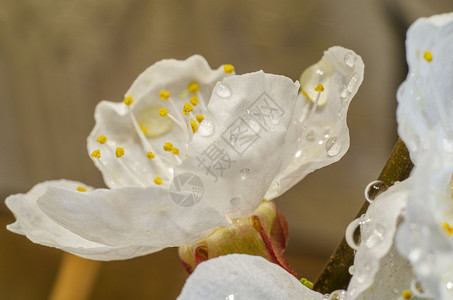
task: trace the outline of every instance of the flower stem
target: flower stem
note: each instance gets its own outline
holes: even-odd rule
[[[349,267],[353,264],[354,258],[354,253],[343,237],[343,239],[333,254],[314,286],[314,290],[323,294],[331,292],[338,289],[346,289],[350,280],[351,276],[348,271]],[[388,187],[392,186],[395,182],[404,180],[408,178],[413,167],[413,165],[410,159],[408,150],[402,140],[398,139],[389,158],[378,179],[382,181]],[[364,212],[365,214],[369,204],[366,200],[356,217],[360,217]]]
[[[62,299],[69,300],[85,300],[89,298],[101,266],[101,262],[81,258],[71,254],[64,254],[57,277],[48,300],[58,300]]]

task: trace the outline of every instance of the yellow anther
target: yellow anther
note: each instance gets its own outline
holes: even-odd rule
[[[234,66],[230,64],[225,64],[224,67],[224,71],[225,73],[229,73],[229,74],[234,72],[235,70]]]
[[[162,90],[160,92],[160,96],[161,100],[166,100],[170,97],[170,93],[168,91]]]
[[[199,87],[198,83],[194,82],[190,82],[188,86],[188,90],[192,93],[197,93],[199,91]]]
[[[433,60],[433,56],[431,52],[429,51],[425,51],[423,57],[426,61],[431,62]]]
[[[129,96],[130,97],[126,97],[123,101],[126,105],[130,106],[133,102],[134,101],[133,98]]]
[[[183,111],[182,111],[184,115],[186,115],[191,112],[193,111],[193,107],[190,104],[186,103],[185,102],[183,109]]]
[[[178,155],[179,155],[179,149],[175,147],[173,147],[171,151],[173,154]]]
[[[97,139],[96,141],[101,144],[105,144],[107,140],[106,136],[102,135],[100,135]]]
[[[163,108],[159,109],[159,112],[160,116],[166,116],[168,113],[168,109],[166,108]]]
[[[194,133],[198,130],[198,126],[196,122],[192,120],[190,121],[193,133]]]
[[[163,183],[163,179],[161,177],[157,176],[156,176],[154,180],[155,184],[160,185]]]
[[[173,147],[173,144],[169,142],[166,142],[163,147],[164,150],[169,152],[172,151]]]
[[[143,133],[144,134],[146,135],[147,134],[147,130],[143,125],[139,124],[139,126],[141,130]]]
[[[84,192],[88,191],[87,190],[87,189],[81,186],[78,186],[77,189],[77,191]]]
[[[198,122],[200,123],[204,120],[204,116],[202,115],[196,115],[195,117]]]
[[[92,157],[95,158],[100,158],[101,156],[100,150],[94,150],[91,154]]]
[[[155,156],[155,154],[150,151],[148,152],[147,153],[147,158],[149,159],[153,159]]]
[[[447,235],[451,236],[452,234],[453,236],[453,227],[449,226],[451,225],[446,222],[445,221],[442,225],[443,228]]]
[[[324,86],[321,84],[319,84],[313,89],[318,92],[323,92],[324,90]]]
[[[404,290],[402,294],[402,298],[405,300],[410,300],[412,297],[412,293],[408,290]]]
[[[314,285],[314,284],[305,278],[301,278],[303,279],[300,279],[300,282],[308,288],[311,289],[313,289]]]
[[[196,96],[194,96],[190,98],[190,103],[194,106],[196,106],[198,104],[199,100]]]
[[[118,147],[117,147],[115,151],[116,157],[119,158],[124,155],[125,151],[124,153],[124,148]]]
[[[188,154],[186,154],[185,157],[188,157]]]

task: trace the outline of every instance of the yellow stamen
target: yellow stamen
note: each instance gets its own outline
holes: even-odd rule
[[[318,92],[323,92],[324,90],[324,86],[321,84],[319,84],[313,89]]]
[[[196,115],[195,117],[198,122],[200,123],[204,120],[204,116],[202,115]]]
[[[119,158],[124,155],[125,151],[124,153],[124,148],[118,147],[117,147],[115,151],[116,157]]]
[[[198,83],[194,82],[190,82],[188,86],[188,90],[192,93],[197,93],[199,91],[199,87]]]
[[[107,140],[106,136],[102,135],[101,135],[97,138],[97,142],[101,144],[105,144]]]
[[[194,96],[190,98],[190,103],[194,106],[196,106],[198,104],[199,100],[197,97]]]
[[[433,60],[433,56],[431,52],[429,51],[425,51],[423,57],[426,61],[431,62]]]
[[[92,157],[95,158],[100,158],[101,156],[100,150],[94,150],[91,154]]]
[[[154,180],[155,184],[160,185],[163,183],[163,179],[161,177],[157,176],[156,176]]]
[[[159,112],[160,116],[166,116],[168,113],[168,109],[166,108],[163,108],[159,109]]]
[[[314,284],[305,278],[301,278],[303,279],[300,279],[300,282],[308,288],[311,289],[313,289],[314,285]]]
[[[126,97],[123,101],[127,106],[130,106],[133,102],[134,101],[132,97],[128,96],[130,97]]]
[[[146,135],[147,134],[147,130],[142,124],[138,124],[140,128],[144,135],[145,134]]]
[[[186,115],[191,112],[193,111],[193,107],[190,104],[186,103],[185,102],[183,109],[183,111],[182,111],[184,115]]]
[[[229,74],[234,72],[235,70],[234,66],[230,64],[225,64],[224,67],[224,72]]]
[[[77,189],[77,191],[84,192],[88,191],[87,190],[87,189],[81,186],[78,186]]]
[[[161,100],[166,100],[170,97],[170,93],[168,91],[162,90],[160,92],[160,96]]]
[[[453,234],[453,227],[449,226],[451,225],[446,222],[445,221],[442,225],[443,228],[447,235],[452,236]]]
[[[175,147],[173,147],[171,151],[173,154],[178,155],[179,155],[179,149]]]
[[[198,126],[196,122],[192,120],[190,121],[193,133],[194,133],[198,130]]]
[[[169,152],[172,151],[173,147],[173,144],[169,142],[166,142],[163,147],[164,150]]]
[[[408,290],[404,290],[402,294],[402,298],[405,300],[410,300],[412,297],[412,293]]]
[[[153,159],[155,156],[156,155],[152,152],[150,150],[147,154],[147,158],[149,159]]]

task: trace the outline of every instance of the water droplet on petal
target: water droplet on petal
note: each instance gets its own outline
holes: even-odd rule
[[[355,268],[354,265],[351,265],[348,270],[351,275],[354,275]]]
[[[350,78],[347,85],[347,91],[351,93],[354,91],[360,79],[360,76],[356,73],[354,73]]]
[[[393,291],[394,294],[398,294],[399,292],[400,291],[396,288],[394,288]]]
[[[250,171],[251,170],[247,168],[243,168],[245,169],[240,170],[240,174],[241,180],[245,180],[247,177]]]
[[[233,294],[231,294],[227,296],[226,295],[225,300],[235,300],[235,295]]]
[[[222,82],[218,82],[216,85],[215,90],[215,92],[219,97],[224,98],[229,98],[232,94],[232,92],[229,86],[226,84]]]
[[[387,190],[388,188],[385,184],[385,183],[379,180],[378,180],[370,182],[365,189],[364,193],[366,200],[370,203],[372,203],[375,198],[383,192]]]
[[[197,133],[201,136],[211,136],[214,131],[214,124],[211,120],[207,119],[205,119],[198,125],[198,129]]]
[[[295,157],[296,158],[300,157],[302,152],[301,150],[300,150],[296,152]]]
[[[236,206],[240,204],[241,200],[239,197],[235,197],[231,199],[230,200],[230,205],[232,206]]]
[[[329,296],[328,300],[346,300],[347,298],[347,294],[346,290],[335,290],[337,291],[333,291]]]
[[[350,53],[345,54],[344,59],[344,61],[347,66],[352,68],[354,66],[355,62],[355,57],[352,53],[348,52]]]
[[[329,294],[324,294],[322,300],[328,300],[329,298]]]
[[[328,155],[332,157],[336,155],[340,152],[341,148],[341,144],[339,143],[337,143],[337,138],[335,137],[330,137],[326,142],[325,147]]]

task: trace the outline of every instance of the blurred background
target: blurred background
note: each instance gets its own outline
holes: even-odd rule
[[[104,187],[101,176],[87,155],[86,138],[94,125],[93,113],[96,105],[102,99],[119,101],[137,75],[150,65],[163,58],[184,59],[195,53],[203,55],[214,69],[225,63],[233,64],[238,74],[264,69],[268,73],[283,74],[296,81],[304,69],[319,60],[324,50],[334,45],[339,45],[352,49],[362,57],[365,63],[365,80],[350,107],[348,117],[351,139],[351,149],[340,162],[312,174],[276,201],[290,225],[290,239],[287,256],[297,275],[315,281],[331,253],[343,237],[345,228],[354,217],[364,201],[363,190],[367,183],[377,178],[397,138],[395,116],[396,101],[395,94],[406,73],[404,46],[405,31],[416,18],[453,10],[453,2],[449,0],[341,0],[249,0],[188,0],[184,1],[116,0],[0,0],[0,198],[4,199],[10,194],[28,191],[35,184],[45,180],[63,178],[78,180],[97,187]],[[103,263],[91,299],[174,299],[179,293],[187,276],[179,261],[176,249],[168,249],[155,254],[126,261]],[[15,219],[0,200],[0,299],[46,299],[52,287],[63,252],[34,244],[24,237],[10,233],[4,227]]]

